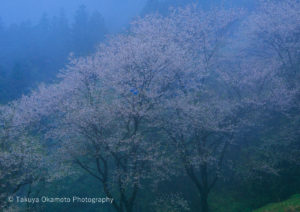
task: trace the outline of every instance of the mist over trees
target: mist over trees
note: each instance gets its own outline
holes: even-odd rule
[[[41,82],[50,82],[54,80],[58,70],[62,69],[68,61],[71,51],[76,57],[89,55],[94,52],[99,42],[103,41],[108,31],[103,18],[99,12],[88,13],[86,7],[82,5],[77,10],[72,20],[68,20],[63,9],[59,14],[52,17],[45,14],[41,17],[38,23],[34,24],[27,22],[5,26],[0,21],[0,44],[1,48],[0,59],[1,57],[0,70],[0,98],[2,103],[15,99],[27,93]]]
[[[50,19],[44,15],[37,26],[23,25],[0,28],[8,41],[10,29],[24,34],[24,43],[14,45],[26,59],[28,51],[39,51],[37,62],[23,64],[11,61],[2,68],[12,67],[12,73],[3,71],[0,80],[11,89],[9,94],[2,90],[4,102],[17,97],[20,90],[28,88],[32,80],[44,81],[42,70],[47,77],[56,75],[47,71],[61,68],[54,82],[41,84],[26,95],[0,106],[0,207],[4,210],[50,211],[57,210],[71,211],[164,212],[202,211],[252,211],[270,202],[281,200],[300,192],[300,118],[299,114],[300,96],[300,2],[296,0],[274,1],[260,1],[256,9],[212,5],[208,8],[200,4],[195,4],[165,1],[148,1],[140,17],[134,20],[128,30],[104,40],[107,31],[100,13],[88,14],[83,6],[78,9],[71,25],[62,12],[60,16]],[[104,196],[113,200],[111,204],[20,204],[5,201],[15,195],[31,197],[70,195]],[[73,52],[70,62],[66,62],[69,52]],[[45,47],[52,50],[43,55]],[[25,49],[26,44],[37,49]],[[39,73],[35,78],[29,74]],[[4,57],[11,58],[12,52]],[[300,208],[289,208],[295,211]]]

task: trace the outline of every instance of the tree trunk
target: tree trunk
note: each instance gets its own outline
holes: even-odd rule
[[[207,212],[209,211],[208,202],[208,194],[207,192],[203,192],[202,194],[201,192],[201,212]]]
[[[133,210],[133,206],[134,205],[130,204],[126,207],[126,212],[132,212]]]

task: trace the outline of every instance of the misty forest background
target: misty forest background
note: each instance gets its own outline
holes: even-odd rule
[[[9,24],[2,21],[0,16],[0,104],[4,109],[0,111],[0,116],[4,117],[0,119],[0,131],[1,135],[0,152],[3,156],[0,160],[0,204],[0,210],[7,211],[101,211],[121,211],[119,212],[141,211],[150,212],[155,211],[159,212],[204,211],[229,212],[252,211],[261,207],[269,203],[284,201],[293,195],[297,195],[296,201],[298,205],[288,207],[281,211],[300,211],[299,201],[300,187],[300,159],[299,100],[300,40],[300,16],[299,11],[291,15],[293,20],[290,28],[284,29],[286,34],[288,34],[287,29],[291,29],[293,37],[290,37],[285,41],[278,39],[281,42],[289,42],[286,48],[282,48],[284,53],[277,55],[266,51],[262,53],[261,49],[266,50],[261,43],[251,44],[252,37],[248,33],[249,28],[245,27],[244,21],[259,9],[260,5],[269,1],[226,1],[225,3],[220,1],[168,0],[148,0],[131,21],[140,21],[134,32],[137,38],[141,35],[145,35],[145,52],[149,54],[150,61],[156,49],[152,51],[152,47],[147,46],[148,40],[156,39],[155,34],[148,39],[148,36],[152,31],[150,26],[148,35],[147,32],[146,26],[150,21],[154,26],[162,23],[158,21],[163,19],[163,17],[173,17],[171,8],[175,9],[183,8],[191,3],[197,2],[199,7],[206,11],[213,10],[214,6],[224,7],[226,9],[232,8],[238,11],[229,17],[223,15],[230,20],[231,31],[226,32],[226,36],[229,35],[229,41],[235,43],[224,48],[221,60],[213,60],[212,64],[205,66],[208,70],[213,69],[218,70],[222,67],[227,70],[239,70],[246,69],[252,66],[259,70],[259,65],[272,64],[268,68],[272,70],[275,66],[282,70],[278,75],[269,73],[253,76],[248,76],[244,78],[249,73],[241,71],[245,76],[238,76],[234,82],[230,81],[231,85],[235,83],[238,84],[237,89],[233,88],[233,93],[248,86],[257,86],[255,89],[263,90],[263,86],[259,88],[258,78],[264,75],[265,79],[270,76],[281,79],[275,82],[268,81],[267,89],[277,92],[281,92],[277,96],[291,97],[292,100],[279,99],[279,103],[274,103],[274,109],[256,109],[262,107],[259,104],[260,99],[251,97],[251,89],[239,94],[246,96],[247,107],[239,98],[237,94],[227,99],[224,91],[223,84],[218,82],[217,75],[221,75],[224,79],[233,76],[229,74],[225,76],[216,71],[207,79],[201,75],[198,80],[193,81],[188,78],[193,75],[193,71],[189,72],[191,76],[186,76],[186,81],[187,85],[192,84],[203,83],[206,87],[191,86],[188,88],[178,89],[179,85],[172,81],[165,90],[172,89],[174,93],[168,91],[164,92],[165,100],[158,100],[165,104],[149,114],[147,109],[139,114],[140,119],[132,115],[129,119],[127,129],[124,128],[124,144],[121,142],[119,147],[123,150],[113,150],[110,157],[103,153],[102,157],[113,158],[111,162],[105,163],[105,159],[99,162],[100,158],[96,157],[97,163],[93,163],[94,158],[90,158],[94,153],[86,153],[86,155],[81,155],[78,151],[82,150],[84,152],[91,144],[87,142],[87,147],[78,143],[82,135],[76,134],[78,129],[82,129],[82,126],[86,127],[86,140],[90,139],[89,135],[102,137],[95,132],[97,127],[94,128],[87,124],[88,121],[94,121],[93,116],[81,126],[76,128],[74,123],[82,119],[78,118],[76,112],[65,109],[68,106],[76,108],[84,107],[86,103],[83,99],[70,103],[66,103],[59,109],[59,115],[48,114],[38,120],[36,117],[47,113],[38,111],[43,106],[49,111],[53,105],[46,107],[43,101],[54,93],[65,89],[65,87],[57,88],[38,88],[42,84],[49,85],[63,83],[68,80],[75,82],[79,77],[71,74],[68,70],[74,70],[81,74],[80,68],[97,69],[97,62],[93,55],[97,55],[103,59],[104,69],[113,63],[102,54],[111,55],[111,58],[115,58],[115,64],[123,64],[123,60],[126,56],[126,49],[131,49],[125,45],[131,42],[139,46],[139,40],[123,38],[122,36],[130,36],[130,27],[129,23],[118,25],[118,27],[112,28],[100,12],[88,7],[84,5],[78,6],[75,13],[70,15],[62,8],[58,14],[45,14],[40,17],[38,21],[31,22],[27,21],[20,23]],[[185,153],[178,153],[180,156],[176,157],[177,151],[172,152],[175,145],[169,143],[176,142],[178,146],[182,145],[181,140],[186,135],[184,130],[189,129],[192,131],[194,125],[187,125],[176,128],[175,124],[179,120],[186,120],[185,114],[172,121],[161,117],[175,117],[181,111],[188,113],[194,111],[191,116],[197,117],[197,109],[184,104],[185,101],[190,101],[197,106],[204,108],[212,117],[217,117],[211,109],[213,108],[220,113],[227,114],[226,110],[232,107],[226,105],[230,105],[237,102],[237,108],[232,109],[236,116],[230,115],[230,119],[220,117],[223,121],[216,124],[210,119],[209,115],[204,116],[209,126],[207,134],[195,135],[195,138],[205,139],[210,136],[206,142],[212,142],[212,150],[218,152],[218,156],[212,157],[201,158],[201,156],[190,159],[191,167],[196,163],[194,160],[204,160],[204,162],[200,162],[199,169],[195,169],[195,173],[189,167],[179,168],[176,166],[181,162],[175,162],[175,165],[171,161],[175,161]],[[110,193],[106,187],[110,180],[105,181],[105,169],[106,165],[113,167],[116,166],[116,173],[123,174],[122,170],[125,163],[126,159],[114,155],[116,152],[121,151],[120,155],[126,155],[127,148],[127,140],[131,139],[137,141],[142,140],[142,137],[154,143],[158,141],[157,147],[160,151],[152,150],[153,146],[149,146],[141,142],[144,147],[143,151],[153,154],[152,157],[143,152],[140,157],[144,157],[143,166],[146,171],[142,170],[139,176],[139,183],[123,180],[127,177],[135,178],[135,175],[128,174],[118,182],[124,184],[116,189],[111,186]],[[103,204],[88,204],[84,203],[66,204],[55,203],[41,204],[7,204],[7,197],[13,195],[35,197],[47,196],[52,197],[66,197],[74,195],[85,197],[113,196],[119,205]],[[23,127],[17,126],[12,126],[13,131],[18,131],[18,135],[9,131],[7,122],[10,118],[6,119],[1,112],[9,111],[13,114],[22,113],[23,109],[19,110],[17,105],[31,105],[27,101],[35,101],[39,96],[46,97],[34,106],[38,105],[32,112],[38,114],[30,116],[33,121]],[[168,54],[172,55],[165,61],[172,62],[174,66],[167,66],[178,70],[183,65],[175,63],[181,60],[191,61],[178,51],[178,55],[172,53],[176,51],[160,46],[162,41],[158,41],[157,48],[161,48],[163,60]],[[126,75],[118,74],[115,76],[109,76],[108,78],[112,83],[116,83],[116,92],[123,92],[122,88],[128,88],[128,95],[139,96],[141,87],[121,87],[122,83],[119,78],[127,79]],[[107,117],[110,113],[103,115],[105,122],[103,125],[104,130],[103,135],[112,139],[119,135],[112,136],[112,129],[120,129],[122,124],[117,122],[119,116],[116,111],[116,120],[112,121]],[[59,157],[51,154],[61,151],[54,146],[63,146],[62,151],[68,151],[64,147],[70,140],[74,140],[76,147],[80,150],[73,150],[76,148],[71,147],[72,157],[76,154],[76,159],[64,158],[58,162]],[[4,143],[12,140],[20,142],[25,142],[22,154],[32,155],[29,160],[25,155],[21,161],[14,164],[7,165],[7,160],[16,156],[21,150],[16,147],[18,143],[12,145]],[[109,89],[105,89],[99,93],[105,92],[110,96],[108,99],[95,97],[92,101],[91,105],[96,105],[98,101],[112,102],[115,101],[120,104],[119,109],[123,107],[119,100],[114,99],[114,92]],[[99,77],[91,74],[88,79],[91,84],[91,89],[94,89],[91,96],[95,95],[99,88],[107,82],[95,82],[95,78]],[[140,97],[145,103],[137,103],[138,107],[143,104],[148,104],[148,100],[156,103],[157,99],[162,98],[157,93],[151,93],[149,99],[144,100],[144,96]],[[262,37],[270,32],[262,31],[257,36],[263,38],[267,46],[272,42],[270,37]],[[193,97],[185,94],[198,89],[205,89],[204,95],[198,93]],[[298,0],[287,0],[287,5],[292,4],[298,9],[300,4]],[[65,131],[61,132],[55,129],[52,136],[48,134],[48,129],[61,128],[65,127]],[[100,111],[110,108],[99,103],[95,108]],[[251,58],[251,62],[246,65],[241,61],[241,57]],[[227,130],[231,127],[224,127],[229,119],[234,125],[233,129]],[[186,152],[190,152],[194,154],[193,148],[187,145],[179,148],[187,148]],[[183,132],[184,136],[176,138],[177,134],[174,129]],[[91,170],[98,170],[101,177],[95,177]],[[175,99],[176,110],[172,111],[171,100]],[[161,18],[150,20],[151,14],[155,14]],[[280,97],[276,97],[276,101],[273,99],[263,100],[264,102],[276,102]],[[207,102],[207,105],[198,103],[199,98]],[[124,47],[124,51],[117,49],[121,42]],[[176,99],[179,95],[185,96],[184,101]],[[214,140],[224,142],[219,146],[215,145]],[[275,84],[278,82],[286,87],[281,89]],[[242,37],[247,37],[249,43],[243,43]],[[294,52],[290,54],[285,52],[290,47]],[[243,49],[242,53],[235,54],[238,48]],[[200,80],[201,76],[209,82],[207,84]],[[93,59],[82,60],[77,58],[88,58],[90,55]],[[27,95],[32,95],[38,95],[31,100]],[[119,40],[111,43],[117,36],[120,36]],[[258,104],[253,107],[254,103],[249,103],[251,99]],[[211,171],[202,164],[213,167]],[[184,17],[189,16],[183,13],[177,17]],[[215,35],[220,36],[223,32],[217,31]],[[285,61],[280,65],[276,64],[280,60]],[[14,156],[9,155],[13,151],[17,151]],[[102,43],[111,47],[98,46]],[[280,43],[274,48],[279,51]],[[128,169],[124,168],[124,170],[135,169],[128,165]],[[154,172],[158,169],[157,173],[148,172],[148,168]],[[267,118],[262,119],[263,115],[268,113]],[[289,20],[288,11],[286,11],[287,16],[285,20]],[[210,95],[216,95],[216,99],[212,99]],[[79,96],[77,90],[72,94]],[[35,148],[31,147],[29,149],[29,144],[35,145]],[[132,153],[131,152],[128,157],[131,161]],[[217,104],[224,104],[220,109]],[[111,65],[112,69],[117,69],[116,66]],[[193,123],[198,124],[196,117]],[[159,36],[162,30],[158,32],[154,30]],[[106,152],[112,147],[108,145]],[[236,29],[239,29],[239,33],[235,34]],[[116,52],[121,52],[119,58]],[[164,127],[158,127],[161,122]],[[248,85],[251,84],[250,80],[254,81],[253,85]],[[158,116],[158,111],[165,111],[161,113]],[[40,126],[46,126],[38,129],[37,125]],[[173,41],[176,43],[176,34]],[[190,67],[184,66],[187,71]],[[60,139],[65,141],[59,144]],[[105,145],[101,144],[99,150]],[[219,24],[225,24],[221,20]],[[158,63],[159,59],[152,63]],[[276,89],[272,90],[274,85],[274,82]],[[82,99],[87,98],[83,94]],[[195,178],[199,173],[199,179]],[[276,32],[281,30],[280,26]],[[273,39],[277,39],[276,34]],[[284,59],[289,57],[289,61]],[[148,93],[147,88],[144,93]],[[11,171],[7,167],[12,167]],[[155,92],[158,88],[154,87]],[[156,107],[151,105],[149,108]],[[193,138],[189,141],[194,142]],[[162,67],[157,65],[158,69]],[[68,153],[59,153],[63,155]],[[153,164],[148,166],[144,164]],[[122,129],[119,134],[123,133]],[[174,75],[174,79],[178,76]],[[36,89],[40,90],[36,93]],[[200,113],[204,113],[201,109]],[[52,120],[60,120],[56,122]],[[165,156],[166,160],[162,160]],[[152,162],[155,158],[156,162]],[[38,169],[39,173],[35,173]],[[206,177],[203,173],[207,173]],[[143,163],[138,160],[138,163]]]

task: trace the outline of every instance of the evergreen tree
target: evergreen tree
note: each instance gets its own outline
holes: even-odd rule
[[[76,55],[81,56],[86,55],[91,52],[90,51],[89,47],[85,44],[88,40],[88,21],[89,17],[85,6],[81,5],[77,10],[74,18],[74,22],[72,28],[72,49]]]
[[[93,49],[97,46],[97,44],[103,40],[104,40],[104,37],[107,32],[107,30],[103,16],[97,11],[96,11],[90,16],[88,24],[89,36],[89,40],[88,45],[90,45],[90,48]]]

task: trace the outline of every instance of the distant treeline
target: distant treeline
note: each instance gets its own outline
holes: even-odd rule
[[[108,31],[103,18],[99,12],[88,13],[86,6],[80,6],[75,13],[73,20],[68,20],[63,10],[58,15],[51,17],[45,14],[41,18],[36,25],[28,22],[6,26],[0,21],[0,103],[4,103],[17,98],[31,89],[41,81],[46,82],[53,80],[58,72],[66,64],[71,51],[76,56],[85,56],[93,52],[98,43],[103,40]]]

